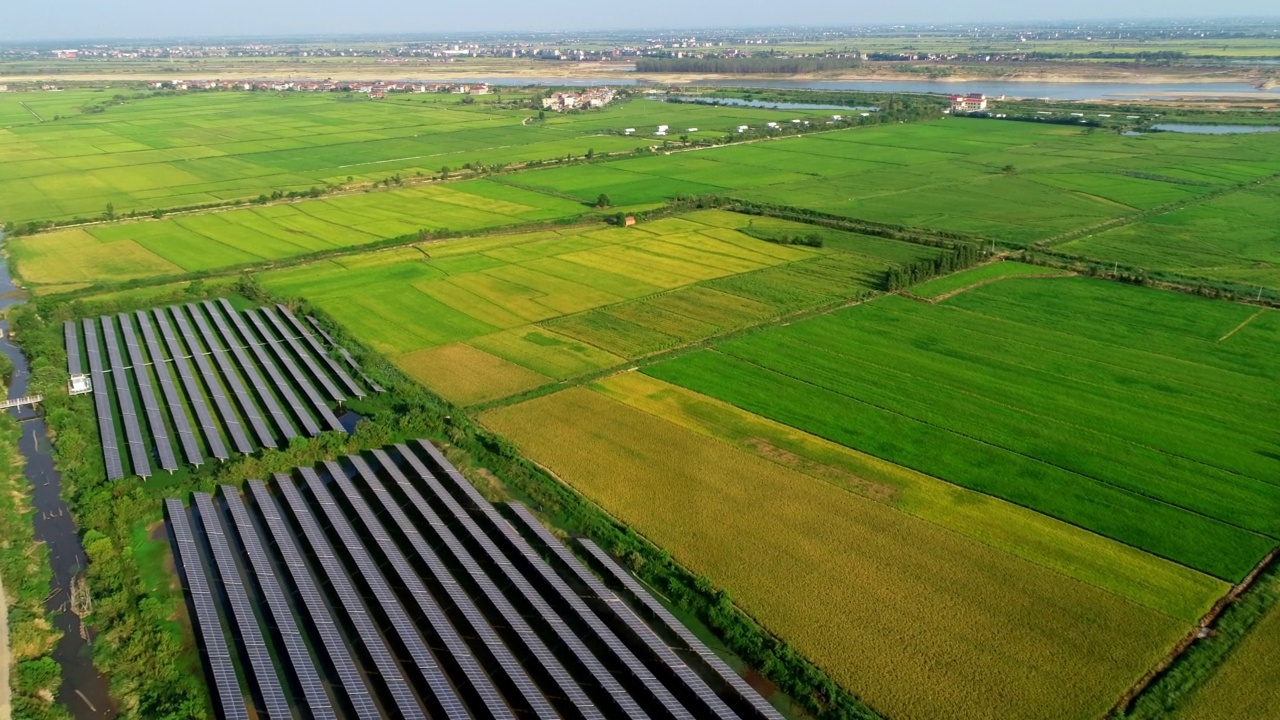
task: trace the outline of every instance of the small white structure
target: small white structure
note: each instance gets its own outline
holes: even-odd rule
[[[690,127],[692,128],[687,128],[686,132],[691,133],[698,132],[698,128],[694,127]]]
[[[774,122],[768,122],[767,125],[769,128],[776,129],[778,128],[778,123]]]
[[[79,395],[86,394],[92,391],[92,386],[90,378],[87,374],[71,375],[68,385],[68,391],[70,395]]]
[[[749,126],[745,125],[739,125],[736,131],[739,133],[743,133],[749,130]]]
[[[635,132],[635,128],[628,128],[624,129],[624,135],[633,135]]]
[[[843,115],[832,115],[831,117],[833,121],[840,121],[843,119]]]
[[[667,131],[665,130],[659,130],[654,133],[655,136],[665,136],[667,135]]]
[[[658,125],[657,127],[657,131],[661,133],[664,133],[669,130],[669,126],[667,125]]]

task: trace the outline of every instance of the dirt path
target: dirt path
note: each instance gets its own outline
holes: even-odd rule
[[[996,282],[1009,279],[1053,279],[1076,276],[1075,272],[1063,272],[1058,274],[1030,275],[1011,275],[988,278],[956,289],[935,297],[924,297],[915,295],[907,291],[903,293],[907,297],[930,304],[937,304],[963,293]]]
[[[7,600],[4,594],[2,581],[0,583],[0,720],[11,720],[11,706],[9,676],[9,653],[7,619]]]
[[[1222,342],[1228,339],[1251,323],[1254,320],[1265,312],[1265,309],[1260,309],[1237,326],[1219,339],[1218,342]]]

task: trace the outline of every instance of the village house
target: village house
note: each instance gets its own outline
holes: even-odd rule
[[[955,95],[951,96],[951,110],[954,112],[972,112],[985,111],[988,106],[988,101],[984,94],[976,93],[971,93],[966,95]]]

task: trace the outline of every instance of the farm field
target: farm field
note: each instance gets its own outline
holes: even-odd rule
[[[841,487],[582,387],[482,413],[480,420],[591,499],[721,587],[729,588],[738,604],[882,713],[894,718],[1095,718],[1190,626],[1188,621],[1170,616]]]
[[[723,343],[646,369],[647,373],[871,455],[1005,499],[1229,581],[1241,579],[1280,538],[1275,437],[1254,420],[1275,413],[1277,394],[1258,390],[1274,386],[1280,373],[1270,350],[1280,326],[1277,313],[1081,278],[1010,279],[965,292],[935,306],[893,297]]]
[[[720,211],[700,211],[625,228],[587,227],[446,241],[341,258],[262,274],[263,285],[282,296],[303,296],[316,303],[372,347],[390,356],[401,368],[450,399],[463,405],[490,401],[555,380],[562,380],[621,364],[626,360],[806,308],[851,297],[876,287],[888,266],[937,252],[930,248],[831,230],[822,232],[827,245],[821,249],[765,243],[740,231],[758,219]],[[799,232],[808,226],[761,218],[759,226]],[[460,373],[447,368],[464,357],[469,370]]]
[[[163,219],[65,229],[19,238],[10,249],[23,280],[52,292],[100,282],[119,282],[266,263],[306,254],[355,247],[426,230],[483,230],[520,223],[576,217],[588,208],[566,200],[476,179],[455,184],[415,187],[392,192],[346,195],[318,200],[171,217]]]
[[[1072,241],[1059,247],[1064,252],[1143,268],[1166,270],[1189,276],[1280,289],[1280,208],[1280,183],[1271,182],[1218,197],[1201,204],[1175,210],[1128,225]]]
[[[633,150],[661,142],[650,135],[659,124],[721,135],[740,124],[762,123],[778,113],[752,108],[716,107],[636,101],[618,104],[599,112],[560,116],[552,112],[545,121],[536,121],[537,111],[499,104],[500,100],[526,99],[529,93],[507,88],[505,93],[471,98],[475,103],[464,106],[459,95],[434,93],[394,95],[380,101],[339,93],[218,92],[132,99],[98,113],[82,114],[80,107],[112,101],[113,91],[11,94],[0,106],[0,220],[17,222],[99,216],[110,201],[119,213],[187,206],[321,186],[381,180],[392,175],[435,175],[444,165],[456,169],[467,163],[503,164]],[[25,102],[47,122],[41,122],[19,102]],[[622,129],[637,128],[636,136],[622,136]],[[822,115],[810,110],[801,117]]]
[[[934,299],[979,285],[1011,277],[1040,276],[1051,276],[1063,274],[1061,270],[1012,261],[1004,261],[991,263],[938,278],[913,286],[909,291],[911,295],[928,299]]]
[[[756,201],[781,204],[865,220],[971,234],[1021,246],[1172,203],[1184,202],[1214,189],[1272,175],[1280,158],[1280,139],[1273,136],[1221,136],[1215,139],[1166,133],[1132,138],[1061,126],[955,118],[907,125],[871,127],[681,153],[672,156],[625,159],[586,168],[555,168],[520,174],[508,182],[590,200],[603,191],[620,203],[654,202],[685,194],[716,192]]]

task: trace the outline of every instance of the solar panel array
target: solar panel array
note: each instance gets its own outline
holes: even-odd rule
[[[82,358],[87,357],[108,478],[119,479],[129,475],[150,476],[153,464],[171,472],[179,470],[178,450],[186,463],[199,466],[209,456],[224,460],[230,457],[229,447],[242,454],[254,454],[258,449],[285,447],[295,436],[315,436],[327,431],[346,432],[333,408],[351,397],[365,397],[365,391],[285,307],[240,312],[224,299],[151,310],[65,323],[64,332],[70,374],[83,373]],[[128,449],[127,463],[122,457],[117,428],[122,429]]]
[[[112,480],[121,479],[125,476],[116,433],[114,412],[111,405],[110,394],[106,386],[95,323],[89,319],[83,319],[83,327],[86,350],[90,371],[92,388],[107,477]]]
[[[299,717],[546,719],[660,718],[780,720],[777,712],[596,545],[582,545],[624,595],[617,595],[520,505],[509,505],[514,524],[470,485],[435,447],[420,441],[274,476],[272,484],[247,481],[248,503],[232,486],[221,487],[221,503],[205,493],[194,494],[194,524],[179,500],[166,500],[179,567],[184,575],[211,682],[227,717]]]

